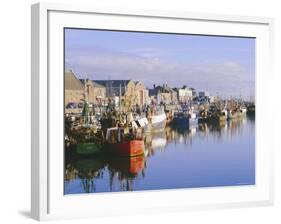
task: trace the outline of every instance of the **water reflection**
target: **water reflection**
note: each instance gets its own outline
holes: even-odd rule
[[[110,191],[119,190],[117,189],[116,188],[115,183],[118,183],[121,191],[125,191],[123,190],[129,191],[133,190],[133,182],[140,174],[144,179],[145,175],[145,174],[144,170],[146,165],[145,162],[145,157],[143,156],[136,156],[138,157],[126,158],[113,158],[109,161],[108,166],[109,173],[110,179]],[[117,187],[118,189],[118,184]]]
[[[66,159],[65,184],[65,194],[69,193],[121,191],[126,191],[152,189],[159,189],[208,186],[232,185],[237,183],[254,184],[254,121],[246,118],[242,118],[225,122],[209,124],[203,123],[191,129],[180,129],[168,127],[161,131],[157,131],[147,134],[145,140],[145,155],[142,156],[129,158],[100,156],[101,157],[83,159],[81,158]],[[211,168],[217,173],[214,177],[206,172],[204,166]],[[193,174],[197,172],[201,175],[202,180],[196,180]],[[212,154],[206,153],[206,149],[211,150]],[[216,171],[221,169],[225,169],[224,173]],[[229,155],[225,152],[229,149]],[[199,160],[204,162],[198,163]]]
[[[76,161],[72,163],[67,164],[66,169],[65,177],[66,183],[71,184],[72,181],[78,179],[81,181],[81,189],[83,189],[83,192],[87,193],[94,192],[96,191],[95,182],[96,179],[103,178],[104,174],[104,168],[105,164],[103,159],[99,158],[100,159],[81,159]]]

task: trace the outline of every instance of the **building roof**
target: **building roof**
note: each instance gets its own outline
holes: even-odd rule
[[[92,80],[86,79],[79,79],[83,86],[85,83],[92,83],[92,86],[98,88],[107,88],[105,86],[98,83]]]
[[[86,82],[90,81],[86,79],[79,79],[79,80],[84,88],[85,84],[89,84]]]
[[[105,88],[105,86],[98,83],[92,80],[93,87],[100,88]]]
[[[91,80],[97,84],[101,85],[105,87],[117,87],[119,88],[121,84],[121,87],[127,86],[128,84],[131,80]]]
[[[151,89],[149,89],[149,96],[157,95],[159,93],[176,93],[176,89],[174,87],[174,89],[165,84],[162,86],[156,86],[155,88]]]
[[[106,88],[106,92],[107,96],[119,96],[120,94],[120,86],[121,88],[121,95],[124,95],[126,90],[126,88],[128,84],[131,80],[92,80],[93,84],[97,86],[98,87],[104,87]]]
[[[65,71],[65,89],[68,90],[82,90],[82,91],[84,90],[83,86],[79,80],[71,70],[69,71]]]
[[[161,86],[157,86],[156,89],[161,93],[172,93],[176,91],[172,89],[172,88],[165,84],[166,85]]]

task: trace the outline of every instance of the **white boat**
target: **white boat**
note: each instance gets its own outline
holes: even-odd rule
[[[132,126],[135,128],[146,128],[146,127],[149,123],[147,118],[145,117],[141,117],[136,119],[132,122]]]
[[[166,117],[167,119],[165,112],[163,112],[157,115],[152,115],[151,118],[151,124],[152,128],[157,128],[161,129],[165,128],[166,122]]]

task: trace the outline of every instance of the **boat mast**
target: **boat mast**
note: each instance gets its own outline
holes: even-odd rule
[[[119,109],[121,112],[121,84],[120,82],[119,89]]]
[[[84,123],[87,124],[88,124],[88,113],[89,115],[88,101],[87,86],[87,79],[84,79],[84,102],[83,107],[82,116],[84,116]]]

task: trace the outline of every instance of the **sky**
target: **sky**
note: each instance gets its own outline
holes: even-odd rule
[[[65,69],[73,71],[78,78],[88,78],[94,80],[103,80],[130,79],[136,81],[142,81],[147,88],[152,88],[153,84],[160,85],[166,84],[172,87],[181,87],[184,85],[195,88],[198,91],[207,91],[214,95],[219,95],[222,97],[241,97],[245,98],[254,97],[255,89],[255,38],[235,37],[211,36],[180,34],[155,33],[115,31],[84,29],[75,29],[65,28]]]

